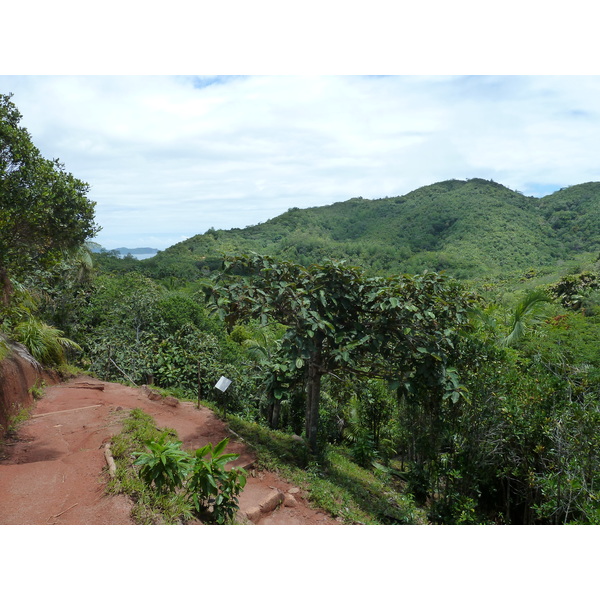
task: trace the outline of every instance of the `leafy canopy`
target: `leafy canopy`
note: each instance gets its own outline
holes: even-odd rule
[[[454,342],[461,324],[465,322],[470,299],[456,286],[437,273],[387,278],[367,277],[361,269],[336,262],[306,267],[257,255],[236,257],[225,262],[226,272],[213,291],[213,301],[230,327],[238,320],[260,319],[265,325],[272,320],[287,327],[273,368],[283,388],[307,380],[306,409],[306,433],[313,450],[316,446],[320,381],[323,375],[343,371],[367,378],[377,377],[391,381],[393,387],[403,386],[407,393],[414,393],[421,387],[435,385],[444,390],[455,385],[446,368],[454,351]],[[243,279],[230,273],[244,274]]]
[[[406,378],[415,359],[427,356],[437,362],[443,361],[452,350],[452,336],[456,334],[456,327],[466,321],[466,312],[471,300],[458,285],[437,273],[391,277],[367,277],[362,269],[333,261],[320,265],[304,266],[257,255],[236,257],[226,262],[226,272],[213,291],[213,302],[230,327],[238,320],[260,319],[265,325],[270,319],[287,326],[283,344],[286,353],[294,359],[290,365],[300,370],[318,353],[321,372],[328,372],[342,366],[359,374],[374,375],[389,379]],[[230,276],[234,272],[246,274],[245,278]],[[362,361],[367,359],[368,367],[362,371]]]
[[[60,260],[63,251],[81,245],[100,230],[94,223],[94,204],[87,197],[89,186],[64,170],[64,166],[57,160],[44,159],[34,145],[27,130],[19,125],[21,115],[11,100],[11,95],[0,95],[0,284],[6,304],[10,291],[9,277],[18,277],[36,268],[46,268]]]

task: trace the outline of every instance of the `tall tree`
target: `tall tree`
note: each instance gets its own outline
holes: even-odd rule
[[[35,267],[46,268],[62,258],[63,251],[79,246],[97,233],[99,229],[94,222],[94,203],[87,198],[89,186],[64,170],[64,166],[57,160],[49,160],[42,157],[25,128],[20,126],[21,115],[11,99],[12,95],[0,95],[0,298],[5,305],[9,302],[12,291],[11,278],[18,278]]]
[[[238,257],[225,262],[226,273],[213,291],[213,300],[230,326],[238,319],[261,319],[265,322],[272,320],[287,326],[280,348],[280,360],[286,364],[277,364],[279,379],[284,371],[290,381],[306,381],[306,411],[305,430],[311,449],[316,452],[321,381],[323,375],[341,370],[365,378],[379,377],[392,382],[395,387],[404,386],[406,393],[417,394],[422,386],[435,386],[445,391],[452,382],[446,372],[453,350],[453,340],[461,323],[466,320],[467,299],[457,287],[448,283],[443,276],[432,273],[412,277],[368,278],[361,269],[334,262],[306,267],[255,255]],[[227,275],[236,272],[247,276],[243,278]]]

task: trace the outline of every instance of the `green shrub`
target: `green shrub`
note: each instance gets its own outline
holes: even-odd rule
[[[139,475],[148,486],[154,485],[160,493],[173,492],[184,484],[190,468],[190,455],[181,449],[182,441],[167,441],[164,433],[157,441],[147,441],[146,446],[150,451],[146,453],[140,452],[133,453],[138,457],[133,464],[140,466]]]
[[[145,441],[148,452],[134,452],[135,460],[134,465],[139,466],[139,477],[148,488],[155,490],[159,497],[163,497],[163,503],[167,501],[167,497],[180,495],[202,519],[221,524],[231,522],[239,507],[238,498],[246,483],[246,476],[243,469],[234,468],[229,471],[225,471],[225,464],[238,458],[238,454],[224,452],[229,440],[225,438],[214,447],[210,443],[195,451],[194,456],[181,449],[182,441],[167,439],[169,432],[164,432],[158,439]],[[146,521],[148,517],[144,516],[142,520]],[[141,509],[140,515],[146,513]]]
[[[189,498],[197,512],[219,524],[223,524],[232,520],[238,508],[238,497],[247,482],[244,470],[235,468],[225,471],[225,464],[240,457],[235,453],[223,454],[224,450],[229,440],[225,438],[214,447],[210,443],[196,451],[191,474],[186,484]]]
[[[18,324],[14,330],[14,336],[16,340],[24,345],[35,359],[44,365],[57,366],[64,364],[66,361],[66,353],[67,349],[73,349],[81,351],[81,347],[73,341],[63,337],[63,332],[34,318],[31,318]]]

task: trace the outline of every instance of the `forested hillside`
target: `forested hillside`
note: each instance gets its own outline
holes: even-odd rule
[[[242,229],[210,230],[171,247],[145,262],[143,268],[162,275],[195,278],[218,267],[223,254],[257,253],[276,256],[307,265],[329,259],[341,259],[377,275],[421,272],[426,269],[445,272],[460,279],[495,277],[536,267],[555,267],[559,261],[569,260],[586,251],[596,251],[600,242],[600,183],[588,183],[567,188],[541,199],[526,196],[491,181],[472,179],[467,181],[450,180],[418,189],[404,196],[374,200],[357,198],[323,207],[304,209],[293,208],[268,222]]]
[[[584,251],[590,251],[597,252],[600,246],[600,183],[585,183],[566,188],[544,198],[539,201],[539,207],[544,219],[552,228],[563,249],[569,254]]]

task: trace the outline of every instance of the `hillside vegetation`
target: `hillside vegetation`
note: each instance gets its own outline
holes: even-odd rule
[[[490,180],[444,181],[399,197],[374,200],[354,199],[319,208],[293,209],[265,223],[242,229],[212,230],[179,243],[146,261],[99,255],[102,284],[89,303],[103,327],[87,320],[89,352],[94,369],[109,376],[119,375],[106,360],[108,350],[120,348],[119,360],[137,380],[150,371],[160,386],[178,386],[184,394],[199,393],[214,403],[223,402],[210,387],[221,373],[229,373],[236,383],[226,401],[229,412],[270,429],[303,436],[309,444],[315,471],[326,480],[334,476],[334,454],[340,450],[359,467],[369,471],[423,509],[433,523],[599,523],[600,440],[597,430],[600,401],[600,280],[598,254],[600,247],[600,183],[587,183],[566,188],[544,198],[527,197]],[[143,304],[154,309],[146,324],[122,328],[135,314],[137,303],[154,287]],[[389,512],[377,509],[374,521],[389,522]],[[122,317],[114,318],[118,306],[126,307]]]
[[[404,196],[374,200],[355,198],[328,206],[305,209],[291,208],[285,213],[264,223],[242,229],[210,230],[175,245],[144,262],[141,268],[163,277],[171,276],[195,279],[219,267],[223,255],[253,252],[280,257],[304,265],[336,258],[364,268],[371,274],[380,275],[421,272],[425,270],[443,271],[459,279],[490,278],[541,267],[555,268],[558,263],[576,258],[583,253],[597,251],[600,244],[600,183],[588,183],[570,187],[543,198],[527,197],[500,184],[480,179],[451,180],[420,188]]]

